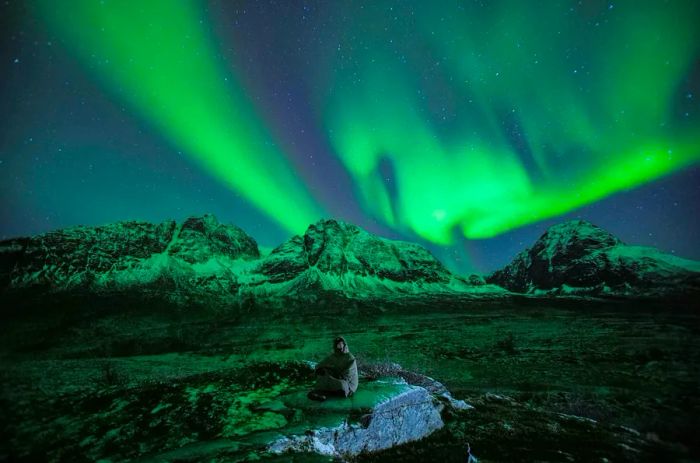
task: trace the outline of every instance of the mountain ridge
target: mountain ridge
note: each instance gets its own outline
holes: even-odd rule
[[[214,296],[224,302],[276,297],[316,297],[319,291],[350,297],[375,297],[379,295],[412,295],[428,293],[468,293],[475,288],[503,294],[502,288],[491,287],[478,278],[469,280],[449,272],[429,251],[415,243],[385,239],[369,233],[357,226],[333,219],[323,219],[309,226],[304,235],[294,235],[263,257],[254,238],[235,225],[222,224],[211,214],[186,218],[181,224],[169,219],[160,223],[128,220],[96,227],[74,226],[30,237],[21,237],[0,241],[0,286],[3,292],[28,290],[49,293],[76,291],[100,294],[122,291],[140,291],[161,292],[166,295],[188,294],[187,300]]]
[[[316,302],[326,294],[348,299],[410,297],[435,297],[502,298],[514,293],[535,296],[587,296],[662,297],[675,293],[694,293],[700,291],[700,263],[665,254],[653,248],[626,245],[611,233],[586,221],[576,220],[552,226],[529,248],[522,251],[505,267],[483,277],[477,275],[465,276],[452,273],[425,248],[416,243],[383,238],[342,220],[322,219],[310,225],[303,235],[294,235],[262,256],[255,239],[237,225],[220,223],[212,213],[187,218],[181,222],[166,220],[160,223],[130,220],[94,227],[74,226],[38,235],[0,240],[0,291],[5,294],[27,292],[53,294],[73,291],[97,295],[130,291],[161,295],[172,302],[183,304],[198,300],[237,304],[263,299],[284,298]]]

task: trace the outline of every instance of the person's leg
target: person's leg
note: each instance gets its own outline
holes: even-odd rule
[[[326,373],[321,375],[317,376],[315,385],[311,391],[307,395],[308,399],[319,401],[325,401],[328,395],[333,393],[336,386],[334,382],[332,377]]]
[[[342,393],[346,398],[349,394],[350,390],[349,386],[348,381],[335,378],[329,375],[323,375],[318,377],[314,390],[321,391],[335,392]]]

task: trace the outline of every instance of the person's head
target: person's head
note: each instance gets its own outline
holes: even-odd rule
[[[348,353],[349,351],[347,344],[345,340],[342,336],[338,336],[340,337],[335,338],[333,344],[333,346],[334,352],[339,353]]]

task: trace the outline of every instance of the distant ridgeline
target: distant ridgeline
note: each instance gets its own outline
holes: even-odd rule
[[[336,297],[346,300],[412,298],[435,298],[497,299],[511,297],[516,293],[538,296],[597,296],[650,297],[687,296],[700,292],[700,263],[662,253],[653,248],[626,245],[606,231],[585,221],[572,221],[551,227],[530,248],[523,251],[508,265],[485,278],[475,275],[464,277],[451,273],[427,250],[418,244],[381,238],[354,225],[331,219],[323,220],[309,226],[303,236],[296,235],[274,249],[269,255],[261,256],[256,241],[239,227],[220,223],[212,214],[191,217],[180,223],[171,220],[156,224],[139,221],[124,221],[97,227],[76,226],[31,237],[16,238],[0,241],[0,290],[4,297],[40,297],[61,294],[144,297],[180,304],[199,302],[247,306],[263,300],[298,300],[320,304]]]

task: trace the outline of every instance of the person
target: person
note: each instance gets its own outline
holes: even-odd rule
[[[355,357],[350,353],[346,340],[341,336],[334,339],[333,344],[333,353],[328,356],[315,366],[316,382],[313,390],[308,393],[308,397],[313,400],[324,401],[328,395],[335,395],[343,397],[349,397],[358,389],[358,378],[357,363]]]

